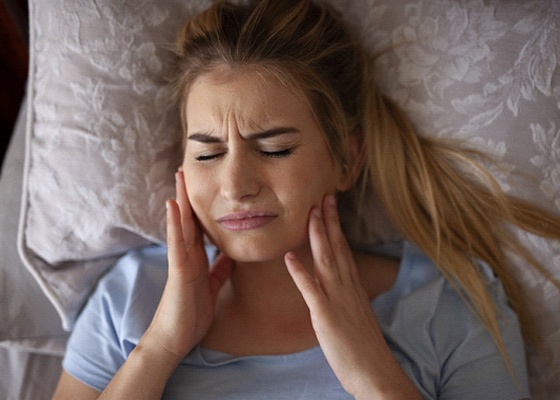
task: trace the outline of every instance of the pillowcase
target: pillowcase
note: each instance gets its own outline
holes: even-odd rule
[[[31,275],[27,272],[18,255],[17,244],[18,213],[21,201],[21,184],[23,172],[25,139],[25,107],[22,107],[5,157],[0,176],[0,236],[0,322],[0,354],[3,348],[40,352],[42,354],[63,354],[66,346],[67,333],[62,330],[58,316],[55,310],[47,300]],[[2,370],[2,378],[4,378],[4,371],[8,372],[8,363],[5,370],[4,365],[1,360]],[[0,398],[4,395],[2,381],[0,377]]]
[[[188,2],[177,0],[158,3],[127,0],[94,2],[72,1],[30,1],[31,53],[28,112],[27,147],[22,216],[19,241],[23,259],[59,312],[65,328],[69,329],[99,276],[123,253],[131,248],[165,240],[165,200],[174,196],[173,173],[180,163],[179,126],[175,108],[169,99],[169,77],[175,34],[186,18],[208,5],[208,1]]]
[[[25,177],[19,242],[22,258],[60,313],[65,329],[69,329],[100,275],[127,249],[152,243],[165,243],[164,201],[174,195],[173,173],[179,164],[179,126],[175,108],[167,101],[169,89],[165,80],[170,70],[170,47],[182,22],[209,5],[210,1],[169,0],[155,3],[121,0],[47,2],[35,0],[30,2],[31,58]],[[552,210],[560,211],[560,120],[560,68],[556,59],[560,51],[560,31],[555,28],[560,11],[554,1],[535,2],[407,0],[388,1],[376,0],[326,0],[354,27],[372,55],[390,49],[377,59],[378,79],[384,92],[396,100],[411,117],[420,134],[465,139],[494,155],[500,166],[490,168],[505,189]],[[560,360],[560,317],[557,312],[545,315],[542,310],[560,309],[560,293],[517,263],[519,279],[535,302],[535,317],[545,337],[545,346]],[[348,224],[351,242],[365,246],[399,237],[374,206],[355,224]],[[520,233],[556,276],[560,276],[560,246]],[[548,373],[533,374],[536,388],[552,388],[560,379],[560,367],[546,369]]]

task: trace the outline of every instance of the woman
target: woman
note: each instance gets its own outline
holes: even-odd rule
[[[177,90],[183,125],[184,161],[176,175],[177,199],[168,201],[168,252],[156,247],[130,252],[101,282],[82,314],[72,334],[55,398],[290,398],[477,398],[511,399],[528,397],[523,345],[517,316],[507,303],[509,298],[524,327],[528,326],[522,300],[509,273],[504,250],[515,250],[537,269],[543,271],[509,232],[504,223],[513,223],[540,235],[560,239],[560,218],[504,195],[489,174],[466,156],[482,156],[447,143],[418,137],[400,111],[373,86],[368,59],[359,44],[328,11],[308,1],[268,1],[240,6],[220,2],[186,24],[178,40]],[[348,246],[338,219],[335,195],[352,189],[376,191],[396,227],[407,237],[400,260],[381,255],[362,253]],[[209,269],[203,238],[205,234],[221,253]],[[508,296],[506,300],[498,275]]]

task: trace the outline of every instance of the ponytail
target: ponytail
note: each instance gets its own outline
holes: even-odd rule
[[[530,253],[515,236],[511,228],[515,226],[546,238],[560,240],[560,217],[504,193],[497,182],[477,159],[488,160],[482,152],[464,147],[453,141],[419,136],[398,106],[374,89],[366,90],[363,118],[363,130],[368,162],[365,174],[396,228],[435,262],[436,266],[462,297],[488,330],[506,361],[510,365],[498,325],[496,309],[480,270],[475,263],[475,258],[486,262],[500,279],[512,306],[517,313],[526,339],[536,340],[525,301],[510,269],[506,252],[514,252],[559,288],[560,284]]]

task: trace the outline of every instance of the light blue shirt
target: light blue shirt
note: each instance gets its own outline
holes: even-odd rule
[[[401,366],[426,399],[476,399],[509,400],[529,397],[524,349],[517,318],[508,305],[501,285],[486,265],[481,265],[498,308],[499,325],[518,383],[513,380],[502,357],[487,331],[429,259],[413,246],[405,241],[398,276],[393,287],[372,301],[372,305],[390,347]],[[63,365],[65,370],[79,380],[101,392],[132,351],[150,322],[160,299],[167,276],[166,248],[154,247],[129,252],[101,280],[77,322],[69,342]],[[319,346],[304,351],[287,355],[236,357],[196,346],[180,364],[168,382],[164,398],[203,399],[350,399],[337,380]]]

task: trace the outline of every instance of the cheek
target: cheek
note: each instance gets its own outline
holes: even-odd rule
[[[195,173],[185,173],[185,180],[189,201],[192,209],[199,219],[203,219],[208,212],[208,208],[211,203],[209,197],[210,191],[208,185],[205,185],[200,178],[200,175]]]
[[[297,180],[292,180],[290,185],[287,185],[282,202],[289,207],[291,225],[294,229],[294,235],[297,231],[298,238],[303,233],[306,237],[310,212],[313,207],[321,207],[324,196],[330,193],[335,193],[334,179],[327,174],[317,174],[317,170],[313,173],[300,174]]]
[[[313,206],[320,206],[324,196],[329,193],[335,193],[337,190],[337,174],[334,167],[323,162],[321,167],[316,167],[322,163],[317,162],[316,164],[312,164],[293,172],[288,182],[292,181],[291,187],[295,197],[299,197],[301,204],[308,206],[309,210]]]
[[[199,197],[195,194],[191,194],[189,195],[189,199],[193,213],[200,219],[204,219],[207,214],[207,211],[203,206],[205,203],[204,199]]]
[[[193,214],[195,215],[202,229],[205,234],[212,238],[213,236],[211,229],[212,225],[211,204],[212,204],[211,200],[208,196],[207,192],[203,190],[201,191],[191,190],[193,191],[189,191],[189,200]]]

